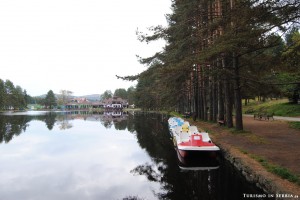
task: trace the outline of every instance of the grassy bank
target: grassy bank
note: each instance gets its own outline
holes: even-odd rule
[[[299,175],[296,175],[291,172],[286,168],[273,164],[269,162],[264,158],[260,156],[252,154],[248,154],[248,152],[244,150],[239,150],[243,153],[248,155],[252,158],[257,161],[268,171],[279,176],[280,177],[289,181],[293,183],[295,183],[300,186],[300,179]]]
[[[291,128],[297,129],[300,130],[300,122],[288,122]]]
[[[287,99],[281,99],[279,100],[271,100],[263,102],[257,101],[252,101],[247,105],[245,106],[244,104],[243,109],[243,113],[247,114],[262,113],[270,113],[268,114],[274,113],[274,115],[279,116],[287,116],[291,117],[300,116],[300,105],[298,104],[293,104],[289,103]]]
[[[261,156],[262,155],[258,155],[250,154],[247,150],[241,149],[238,145],[236,146],[235,146],[238,150],[244,154],[245,154],[251,159],[255,160],[269,172],[300,186],[300,175],[292,172],[287,168],[281,166],[277,164],[271,163],[268,159]],[[233,129],[222,127],[223,131],[228,132],[231,136],[235,136],[244,137],[244,139],[254,144],[255,145],[261,145],[268,144],[269,141],[264,138],[261,136],[257,135],[254,133],[247,131],[237,131]],[[206,124],[206,126],[201,125],[202,121],[198,121],[193,123],[191,119],[186,119],[192,124],[196,124],[199,130],[203,130],[210,133],[214,138],[214,139],[218,140],[218,133],[214,131],[214,127],[216,127],[217,126],[212,124],[211,126],[209,122],[202,122]],[[270,107],[277,104],[284,104],[287,102],[280,102],[276,101],[278,102],[270,102],[266,103],[263,105],[258,105],[259,108],[264,106],[266,105],[270,105]],[[291,126],[299,127],[300,129],[300,123],[298,122],[291,122]],[[175,112],[172,112],[171,115],[174,116],[182,117],[183,116]],[[219,142],[222,143],[222,139],[220,139]]]

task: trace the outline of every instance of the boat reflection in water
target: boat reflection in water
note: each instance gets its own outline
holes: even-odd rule
[[[218,195],[219,191],[218,182],[220,179],[219,175],[221,170],[220,161],[220,155],[215,152],[211,152],[199,151],[189,152],[188,156],[183,157],[179,152],[179,150],[175,147],[176,152],[177,156],[177,163],[179,168],[179,172],[178,176],[182,183],[181,187],[185,192],[185,199],[197,199],[195,198],[204,199],[219,199]]]
[[[188,157],[182,157],[178,150],[176,150],[177,154],[178,165],[181,170],[195,170],[193,171],[199,170],[203,170],[201,171],[208,170],[214,170],[219,168],[220,164],[219,158],[218,154],[211,154],[211,152],[193,152],[193,155],[192,155]]]
[[[0,143],[5,143],[0,145],[0,177],[0,195],[6,199],[54,199],[58,200],[73,199],[88,199],[92,200],[105,199],[157,199],[180,200],[185,199],[189,200],[202,199],[218,200],[229,199],[242,199],[243,194],[264,194],[259,190],[247,182],[240,171],[236,170],[230,163],[223,158],[222,154],[210,154],[204,155],[200,152],[192,152],[184,158],[180,157],[174,149],[174,143],[170,140],[170,136],[167,121],[168,116],[154,113],[109,113],[74,111],[70,112],[36,112],[27,112],[0,113]]]

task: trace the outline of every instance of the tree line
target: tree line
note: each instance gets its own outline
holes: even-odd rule
[[[103,93],[100,96],[100,101],[104,100],[105,99],[112,98],[114,96],[121,97],[119,98],[126,99],[128,101],[129,105],[135,104],[136,101],[135,96],[135,91],[136,91],[135,87],[132,86],[127,89],[127,90],[124,88],[120,88],[116,89],[113,93],[111,90],[107,90]]]
[[[60,90],[59,94],[54,94],[53,90],[49,90],[46,95],[45,97],[38,97],[34,98],[35,102],[38,104],[42,105],[46,108],[51,109],[56,107],[59,108],[59,107],[64,105],[70,101],[74,96],[72,96],[73,92],[68,90]],[[100,101],[101,101],[105,99],[112,98],[113,96],[117,96],[122,98],[128,100],[129,104],[134,104],[135,100],[134,94],[135,90],[135,88],[130,86],[127,90],[123,88],[119,88],[114,91],[114,94],[111,90],[107,90],[101,94],[100,95],[99,97]]]
[[[300,86],[300,72],[299,68],[300,54],[300,41],[298,27],[300,12],[300,0],[282,0],[276,1],[266,0],[172,0],[172,14],[166,15],[168,27],[157,26],[149,28],[150,34],[137,32],[138,39],[143,42],[150,42],[162,39],[166,41],[164,49],[147,58],[139,58],[140,63],[149,66],[146,70],[140,74],[123,77],[116,76],[125,80],[138,80],[135,90],[136,105],[145,109],[163,109],[176,110],[180,112],[193,112],[202,120],[218,121],[223,120],[228,128],[233,127],[233,115],[235,119],[235,127],[238,131],[243,129],[242,112],[242,99],[277,97],[286,96],[298,101]]]
[[[52,90],[48,91],[45,97],[33,97],[27,94],[27,91],[20,86],[15,86],[13,82],[9,80],[4,81],[0,78],[0,110],[23,110],[27,109],[28,104],[38,104],[42,105],[46,108],[52,109],[53,108],[58,105],[62,105],[66,103],[67,103],[72,92],[67,90],[62,90],[60,91],[60,95],[56,96]]]
[[[32,101],[32,98],[27,94],[26,90],[23,90],[19,85],[15,86],[12,81],[8,80],[4,81],[1,79],[0,80],[0,110],[19,109],[24,109],[28,106],[26,105]]]

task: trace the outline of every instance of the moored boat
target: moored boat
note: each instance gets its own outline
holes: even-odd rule
[[[196,156],[194,156],[182,157],[178,151],[177,152],[177,157],[178,165],[181,170],[189,170],[198,171],[198,170],[202,171],[209,170],[213,170],[218,169],[220,165],[220,161],[218,156],[214,157],[212,157],[204,152],[197,152]]]
[[[190,156],[198,152],[206,153],[207,154],[212,156],[213,157],[220,150],[219,147],[214,144],[211,140],[207,132],[199,132],[196,126],[190,126],[189,122],[183,120],[183,119],[175,117],[171,117],[168,121],[170,133],[172,136],[174,144],[180,156],[184,157]]]

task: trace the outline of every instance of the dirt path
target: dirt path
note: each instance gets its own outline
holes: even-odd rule
[[[295,129],[290,128],[287,122],[278,120],[264,121],[266,120],[254,120],[253,117],[245,116],[243,118],[245,133],[232,133],[228,129],[215,124],[189,120],[192,125],[196,125],[199,129],[210,130],[213,141],[225,148],[230,152],[241,158],[243,161],[251,163],[251,167],[253,171],[259,171],[266,176],[275,176],[263,171],[267,171],[257,162],[253,163],[253,159],[250,158],[249,154],[253,154],[262,157],[269,162],[289,169],[292,173],[300,175],[300,131]],[[300,187],[296,184],[292,184],[284,180],[277,177],[274,177],[278,185],[282,187],[288,187],[292,190],[287,191],[300,191]],[[247,151],[248,155],[243,153]]]
[[[296,174],[300,174],[300,131],[289,127],[288,123],[281,121],[276,120],[274,121],[266,121],[252,120],[254,118],[244,117],[245,129],[256,135],[258,141],[241,143],[239,145],[247,149],[251,153],[262,156],[271,162],[287,168]]]

